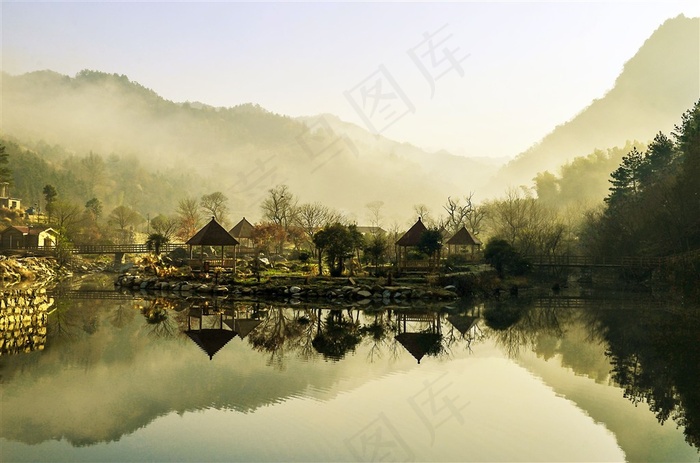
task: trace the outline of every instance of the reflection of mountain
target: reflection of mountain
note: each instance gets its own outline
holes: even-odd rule
[[[306,420],[305,406],[313,407],[318,426],[325,426],[325,406],[363,390],[361,402],[391,397],[406,406],[408,397],[422,388],[425,380],[441,369],[465,377],[458,392],[463,404],[471,399],[470,412],[491,422],[507,421],[513,409],[504,399],[503,391],[520,404],[522,390],[510,383],[498,365],[519,370],[492,346],[499,343],[508,354],[520,353],[519,362],[545,380],[549,386],[613,432],[632,460],[666,459],[685,460],[693,449],[684,444],[680,433],[672,425],[659,429],[653,414],[622,397],[622,391],[607,384],[603,339],[609,339],[611,354],[629,366],[628,357],[640,356],[642,369],[653,372],[651,377],[637,377],[637,392],[646,394],[648,378],[679,378],[678,369],[688,369],[686,380],[674,383],[685,395],[696,379],[693,353],[678,356],[678,365],[670,361],[675,357],[660,355],[655,363],[649,361],[650,353],[667,353],[671,341],[679,340],[674,352],[691,351],[698,327],[688,323],[683,327],[665,323],[663,314],[639,321],[648,314],[627,309],[612,316],[613,310],[597,315],[590,306],[583,310],[540,307],[521,301],[522,318],[514,325],[503,331],[483,330],[495,342],[471,343],[480,328],[473,323],[473,313],[443,317],[441,327],[445,355],[439,360],[423,357],[422,366],[393,338],[402,319],[396,311],[390,318],[386,312],[362,313],[355,309],[322,311],[317,308],[264,306],[260,312],[269,312],[245,338],[234,337],[210,361],[182,331],[187,327],[187,311],[168,310],[164,321],[175,325],[175,333],[153,330],[147,318],[139,315],[140,304],[116,306],[116,302],[58,300],[57,309],[63,329],[56,335],[57,318],[49,318],[49,336],[45,352],[0,359],[3,374],[1,438],[33,444],[61,438],[76,446],[115,441],[167,414],[213,409],[225,410],[242,423],[244,414],[259,425],[261,416],[275,416],[271,406],[285,402]],[[362,337],[359,343],[341,343],[342,359],[328,362],[311,344],[318,331],[329,333],[328,323],[345,324]],[[397,387],[378,391],[374,388],[392,378],[407,390],[396,396]],[[409,386],[393,373],[416,369],[406,376],[421,378]],[[429,326],[406,319],[406,332],[424,331]],[[235,313],[251,318],[256,311],[249,303]],[[485,437],[500,441],[493,428],[480,428]],[[674,375],[659,376],[659,364]],[[547,411],[562,421],[568,418],[551,409]],[[374,419],[377,411],[362,409]],[[554,397],[547,387],[536,389]],[[463,438],[463,427],[453,430]],[[670,334],[676,328],[681,334],[675,337]],[[350,399],[350,408],[361,408]],[[449,357],[463,360],[445,362]],[[611,324],[620,328],[610,332]],[[534,346],[536,355],[528,352]]]
[[[658,424],[672,417],[685,427],[686,441],[697,446],[697,433],[692,423],[697,419],[697,380],[700,364],[697,359],[698,326],[659,310],[642,312],[631,308],[595,310],[599,307],[593,303],[567,321],[565,329],[559,337],[544,333],[533,338],[534,353],[521,351],[519,362],[542,379],[559,394],[572,401],[595,420],[602,423],[615,434],[629,461],[689,461],[697,458],[696,450],[684,444],[673,422],[660,428]],[[561,369],[559,365],[572,370],[574,377]],[[619,402],[620,397],[626,397],[630,402]],[[610,383],[620,387],[610,388]]]
[[[277,351],[251,349],[249,338],[261,332],[269,333],[285,328],[282,324],[295,319],[290,309],[285,309],[285,319],[266,318],[244,339],[237,337],[230,340],[210,361],[188,337],[181,333],[175,336],[157,337],[138,309],[108,301],[70,302],[60,301],[61,322],[65,330],[56,338],[49,318],[49,337],[45,352],[12,358],[12,364],[3,359],[3,380],[1,437],[32,444],[54,439],[66,439],[75,446],[114,441],[173,411],[181,413],[209,408],[233,410],[245,413],[294,397],[307,396],[325,400],[387,373],[413,368],[415,363],[408,355],[397,358],[391,365],[368,363],[364,354],[346,355],[341,362],[323,362],[320,355],[304,357],[300,350],[303,337],[292,337],[281,342]],[[168,320],[179,325],[181,331],[187,328],[187,312],[168,311]],[[83,328],[87,319],[95,330],[90,334]],[[283,363],[272,359],[272,355],[285,357]]]

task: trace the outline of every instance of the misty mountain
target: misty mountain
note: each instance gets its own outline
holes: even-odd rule
[[[606,95],[592,103],[568,122],[557,127],[538,143],[519,155],[502,169],[491,183],[501,190],[504,184],[531,186],[533,177],[539,172],[555,169],[576,157],[587,155],[595,150],[625,145],[627,140],[650,141],[659,130],[669,134],[680,121],[679,115],[693,106],[700,96],[700,18],[687,18],[682,15],[664,22],[645,42],[635,55],[626,63],[614,86]]]
[[[268,189],[285,182],[302,201],[319,201],[352,215],[361,223],[365,218],[365,203],[380,200],[386,204],[386,218],[404,222],[412,217],[411,206],[420,202],[437,209],[450,196],[462,195],[475,190],[477,180],[495,173],[497,166],[442,152],[428,153],[414,146],[375,136],[360,127],[340,121],[337,117],[328,115],[296,119],[272,113],[252,103],[229,108],[216,108],[200,103],[177,103],[169,101],[125,76],[85,70],[71,78],[51,71],[34,72],[18,76],[2,74],[2,136],[30,144],[58,145],[77,156],[86,156],[90,151],[105,156],[119,155],[138,159],[141,164],[158,171],[195,173],[204,179],[201,186],[185,189],[159,212],[171,213],[180,198],[220,190],[229,197],[234,221],[238,216],[259,217],[258,205]]]

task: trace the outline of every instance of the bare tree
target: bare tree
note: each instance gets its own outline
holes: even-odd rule
[[[143,222],[143,217],[137,212],[128,206],[120,205],[115,208],[111,211],[107,220],[110,225],[117,228],[121,235],[121,240],[125,243],[130,241],[129,234],[129,228],[139,224],[139,223]]]
[[[168,239],[170,239],[174,236],[178,229],[179,225],[179,219],[176,217],[160,214],[150,220],[150,226],[156,234],[160,234]]]
[[[366,204],[369,214],[370,225],[375,228],[380,228],[382,225],[382,216],[381,211],[385,202],[377,200]]]
[[[268,195],[261,204],[261,208],[264,218],[274,223],[282,226],[286,230],[293,222],[295,218],[297,205],[298,201],[294,194],[292,194],[287,185],[282,184],[268,190]]]
[[[201,224],[201,216],[198,202],[196,198],[188,198],[180,199],[176,210],[179,221],[179,228],[177,234],[181,239],[186,240],[194,235]]]
[[[474,204],[473,199],[474,192],[470,192],[467,196],[463,197],[465,201],[463,205],[459,198],[453,199],[449,196],[447,202],[442,208],[447,212],[447,216],[443,223],[443,227],[452,233],[457,232],[463,226],[470,230],[474,234],[478,235],[481,230],[481,224],[485,216],[486,212],[484,208]]]
[[[228,199],[222,192],[217,191],[210,194],[206,194],[201,197],[200,204],[201,208],[208,214],[214,217],[216,221],[222,224],[226,223],[227,219],[226,218],[228,211],[228,207],[227,205]]]
[[[76,229],[79,225],[82,218],[82,209],[79,204],[64,200],[58,200],[53,202],[53,208],[54,222],[57,228],[66,232],[69,237],[74,235]]]
[[[294,224],[302,230],[308,243],[315,255],[315,247],[313,244],[313,237],[316,232],[330,222],[339,214],[319,202],[307,203],[298,206],[295,216]]]
[[[563,242],[566,235],[566,226],[556,213],[535,199],[526,190],[522,193],[515,189],[509,189],[503,199],[491,201],[487,205],[489,227],[491,236],[504,239],[524,254],[555,253]]]

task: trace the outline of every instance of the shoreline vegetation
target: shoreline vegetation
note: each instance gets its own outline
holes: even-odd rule
[[[390,271],[386,276],[373,276],[367,272],[337,277],[313,275],[313,269],[300,271],[291,263],[261,271],[259,276],[251,273],[244,262],[234,278],[231,273],[214,268],[209,272],[196,272],[187,266],[174,266],[167,258],[163,259],[150,255],[136,258],[123,264],[116,264],[105,259],[89,259],[75,258],[63,265],[52,257],[14,257],[0,256],[0,287],[3,291],[21,288],[50,288],[54,286],[72,286],[82,290],[91,290],[94,286],[93,274],[99,276],[99,290],[123,290],[176,297],[204,296],[209,295],[296,301],[371,303],[369,302],[388,302],[482,300],[555,295],[571,286],[577,288],[576,293],[587,289],[608,290],[649,294],[684,303],[690,300],[659,275],[652,275],[644,281],[625,280],[612,272],[592,278],[589,274],[550,274],[543,272],[531,272],[526,275],[500,277],[495,269],[488,265],[472,265],[455,272],[438,272],[393,276]]]

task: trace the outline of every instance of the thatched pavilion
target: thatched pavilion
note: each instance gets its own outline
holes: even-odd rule
[[[253,235],[254,227],[244,216],[241,221],[237,224],[230,230],[229,229],[229,234],[238,240],[240,244],[241,251],[248,250],[252,250],[254,246],[253,241]]]
[[[190,265],[194,264],[193,253],[193,246],[200,246],[200,257],[199,261],[202,268],[206,268],[210,265],[225,267],[233,267],[235,273],[236,257],[236,247],[240,243],[232,236],[212,217],[211,221],[203,227],[185,243],[189,246]],[[221,247],[221,258],[204,258],[204,246],[215,248]],[[225,259],[225,249],[228,247],[233,247],[233,259]]]
[[[426,226],[422,222],[422,221],[419,217],[418,220],[395,244],[396,248],[397,264],[399,269],[406,268],[408,248],[417,247],[420,242],[421,237],[427,230]]]
[[[448,254],[458,253],[459,254],[465,254],[469,250],[472,255],[481,248],[482,242],[464,226],[456,232],[447,242]]]

